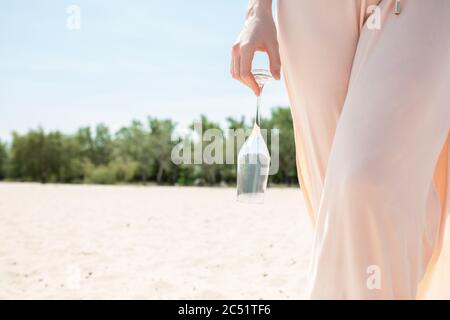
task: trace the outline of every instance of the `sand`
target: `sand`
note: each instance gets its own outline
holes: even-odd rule
[[[235,190],[231,188],[215,188],[65,185],[51,185],[8,183],[0,183],[0,299],[300,299],[304,298],[306,281],[312,238],[312,232],[300,190],[296,188],[272,188],[267,190],[265,205],[248,205],[235,202]]]

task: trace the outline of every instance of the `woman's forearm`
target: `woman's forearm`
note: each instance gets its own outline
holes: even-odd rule
[[[279,79],[281,66],[278,45],[276,28],[272,14],[272,0],[249,0],[247,16],[244,26],[237,40],[232,47],[232,55],[230,69],[233,78],[240,81],[252,89],[256,95],[260,94],[261,89],[258,85],[252,73],[252,63],[254,55],[256,51],[262,51],[267,53],[269,57],[270,67],[270,71],[275,79]]]
[[[272,14],[272,0],[249,0],[249,2],[247,12],[247,17],[250,16],[255,15],[259,13],[268,14]]]

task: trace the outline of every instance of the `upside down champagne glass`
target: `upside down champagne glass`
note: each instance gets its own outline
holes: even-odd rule
[[[264,195],[267,185],[270,163],[270,155],[266,144],[261,134],[260,123],[260,117],[261,97],[264,86],[268,80],[272,79],[270,71],[262,69],[256,69],[251,71],[261,89],[261,93],[257,98],[256,112],[254,125],[251,133],[239,151],[237,163],[237,200],[241,202],[252,203],[264,203]]]

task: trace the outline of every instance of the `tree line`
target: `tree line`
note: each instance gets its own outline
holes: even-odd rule
[[[65,134],[59,131],[46,132],[41,127],[22,134],[13,131],[11,143],[0,142],[0,180],[15,181],[32,181],[44,183],[87,183],[104,184],[127,183],[152,183],[172,185],[201,185],[234,184],[236,180],[236,164],[173,164],[171,157],[172,149],[181,141],[181,137],[176,138],[176,125],[172,120],[149,118],[144,122],[135,120],[128,126],[120,129],[114,133],[104,124],[98,124],[95,128],[87,127],[79,128],[74,134]],[[280,130],[279,143],[279,170],[277,174],[270,177],[270,184],[297,184],[294,138],[290,109],[285,107],[279,107],[272,110],[270,117],[261,120],[261,128],[276,128]],[[223,141],[237,138],[226,134],[221,126],[202,115],[200,119],[203,131],[214,128],[221,132]],[[227,121],[227,129],[249,129],[252,125],[244,117],[237,119],[229,117]],[[191,139],[195,144],[194,137],[189,136],[182,139]],[[235,144],[236,151],[239,146]],[[270,151],[270,139],[268,143]]]

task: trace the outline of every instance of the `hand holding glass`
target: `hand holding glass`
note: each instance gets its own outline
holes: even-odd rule
[[[261,90],[261,94],[257,97],[257,104],[255,122],[251,134],[243,145],[238,155],[237,176],[237,200],[241,202],[254,203],[264,203],[264,195],[267,185],[270,162],[270,155],[266,144],[261,134],[260,125],[260,109],[262,90],[267,81],[272,79],[270,72],[262,69],[251,70]]]

